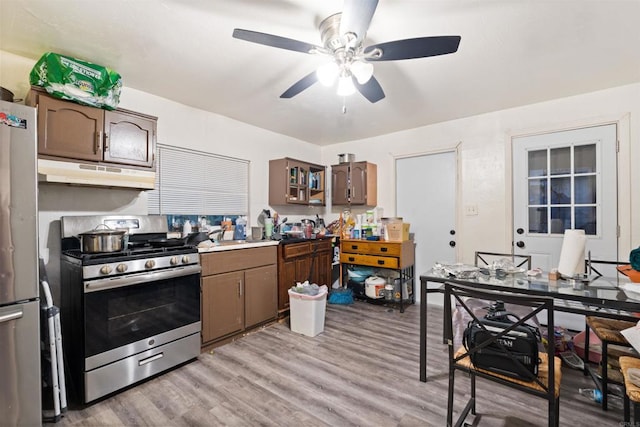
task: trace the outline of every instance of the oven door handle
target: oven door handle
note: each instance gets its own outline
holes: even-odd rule
[[[162,352],[144,359],[138,361],[138,365],[141,366],[150,363],[163,357],[164,357],[164,353]]]
[[[201,269],[200,265],[191,265],[187,266],[153,272],[128,275],[105,279],[101,279],[84,282],[84,292],[86,293],[135,285],[166,279],[181,277],[201,273]]]

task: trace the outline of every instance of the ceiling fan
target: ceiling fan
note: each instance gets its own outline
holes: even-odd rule
[[[379,0],[345,0],[342,12],[329,16],[320,23],[319,28],[323,47],[284,37],[242,29],[234,29],[233,37],[255,43],[303,53],[325,55],[331,60],[295,83],[282,94],[280,98],[292,98],[318,81],[325,86],[333,86],[337,81],[337,95],[348,96],[357,90],[373,104],[385,97],[384,91],[374,76],[372,62],[420,58],[447,54],[457,52],[461,36],[421,37],[394,41],[364,46],[364,40]]]

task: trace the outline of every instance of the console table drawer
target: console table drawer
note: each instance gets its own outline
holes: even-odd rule
[[[345,253],[340,254],[340,262],[346,264],[354,264],[385,268],[397,269],[399,266],[399,259],[394,257],[388,257],[369,255],[357,254]]]
[[[365,241],[359,242],[349,242],[345,242],[342,246],[342,252],[373,255],[392,256],[400,256],[402,252],[402,245],[398,243],[377,242],[373,243]]]

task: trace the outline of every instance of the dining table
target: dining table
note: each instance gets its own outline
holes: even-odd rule
[[[583,315],[596,315],[602,317],[624,320],[638,321],[640,316],[640,283],[632,283],[626,275],[618,274],[615,278],[596,275],[582,275],[578,278],[565,278],[561,276],[556,280],[551,280],[548,272],[539,272],[535,275],[530,275],[524,268],[505,274],[504,270],[497,274],[493,270],[458,264],[448,266],[438,265],[420,275],[420,358],[419,369],[420,381],[427,382],[427,335],[428,295],[434,293],[444,293],[444,283],[448,282],[508,293],[524,294],[550,297],[554,298],[554,310]]]

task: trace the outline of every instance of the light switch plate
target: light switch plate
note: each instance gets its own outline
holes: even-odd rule
[[[467,204],[469,205],[465,205],[465,215],[468,216],[473,216],[478,215],[478,205],[476,204]]]

